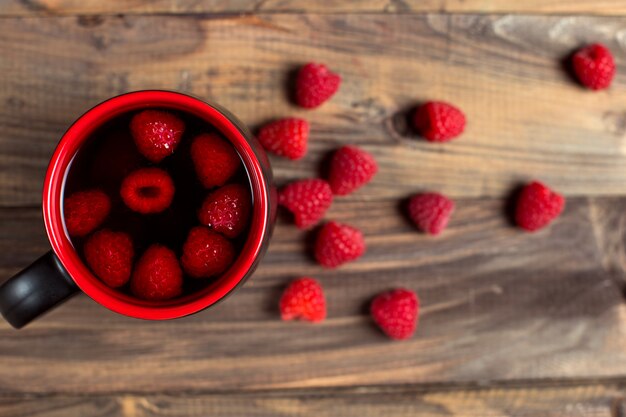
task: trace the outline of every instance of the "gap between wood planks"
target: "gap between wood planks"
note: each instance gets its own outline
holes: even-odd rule
[[[159,15],[163,16],[251,14],[257,13],[320,14],[337,14],[341,13],[362,14],[384,13],[391,14],[448,13],[499,14],[521,13],[528,14],[595,15],[614,16],[626,14],[626,5],[618,0],[605,0],[601,1],[589,0],[576,1],[560,0],[501,0],[497,1],[481,0],[371,0],[354,2],[340,1],[274,0],[185,2],[165,0],[150,1],[144,0],[130,2],[89,0],[80,2],[73,0],[6,0],[0,3],[0,17],[39,16],[106,15]]]
[[[237,392],[206,394],[146,394],[136,395],[129,393],[91,396],[71,395],[28,397],[0,396],[0,414],[7,416],[39,415],[69,417],[91,415],[106,416],[145,417],[166,415],[191,417],[210,415],[238,416],[243,415],[266,416],[309,416],[376,417],[383,415],[406,417],[418,415],[438,417],[442,416],[471,417],[490,415],[518,417],[541,416],[589,416],[624,417],[624,388],[623,381],[618,383],[596,383],[580,385],[503,387],[499,386],[484,387],[476,389],[444,390],[437,388],[426,391],[410,386],[355,387],[343,390],[305,390],[261,392]]]
[[[227,396],[254,396],[258,395],[294,397],[303,395],[320,397],[369,395],[373,393],[380,394],[416,394],[414,395],[441,393],[482,392],[495,390],[556,389],[595,387],[610,387],[624,391],[626,398],[626,375],[617,377],[589,378],[543,378],[508,380],[443,382],[406,384],[337,386],[332,387],[282,388],[265,388],[215,389],[156,390],[147,392],[130,390],[115,390],[92,392],[56,392],[0,391],[0,400],[8,398],[30,398],[34,399],[49,398],[87,397],[92,398],[128,395],[140,397],[159,396],[210,396],[214,395]]]
[[[7,416],[40,415],[69,417],[91,415],[107,416],[144,417],[168,415],[191,417],[209,415],[308,416],[377,417],[381,415],[392,415],[401,417],[413,415],[471,417],[489,415],[519,417],[538,416],[594,416],[623,417],[625,408],[624,393],[625,380],[595,380],[546,384],[531,381],[527,384],[495,384],[475,387],[473,383],[460,386],[385,386],[353,387],[342,389],[309,389],[262,391],[195,392],[170,394],[164,393],[149,393],[135,394],[128,392],[92,395],[74,394],[52,395],[0,395],[0,415]]]

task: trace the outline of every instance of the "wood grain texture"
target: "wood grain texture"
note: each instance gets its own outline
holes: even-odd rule
[[[0,0],[0,16],[74,15],[107,14],[174,14],[207,13],[249,13],[272,12],[307,13],[414,13],[439,12],[488,13],[554,13],[569,14],[614,15],[626,13],[626,5],[620,0],[494,0],[347,0],[319,0],[315,1],[301,0],[203,0],[199,1],[171,0],[110,0],[106,1],[92,0]]]
[[[625,14],[623,1],[510,0],[342,1],[156,1],[0,0],[0,70],[4,77],[0,89],[0,282],[49,249],[38,206],[45,167],[57,141],[69,124],[87,108],[115,94],[146,88],[169,88],[223,103],[253,128],[274,117],[302,116],[312,121],[311,152],[297,163],[272,158],[278,183],[319,174],[323,159],[340,144],[356,143],[373,152],[382,167],[373,184],[335,203],[327,217],[353,224],[365,231],[369,252],[360,260],[333,272],[317,267],[306,253],[313,233],[301,233],[281,218],[267,256],[257,273],[238,293],[215,308],[181,320],[157,323],[122,318],[81,295],[20,332],[0,323],[0,416],[240,416],[524,416],[623,416],[626,366],[626,307],[623,301],[626,278],[626,143],[624,17],[450,15],[444,12],[493,12]],[[565,214],[553,227],[536,234],[524,234],[509,225],[506,198],[516,185],[531,178],[540,178],[569,196]],[[405,343],[390,343],[370,322],[367,302],[379,292],[399,285],[417,290],[423,305],[417,337]],[[468,131],[459,141],[442,146],[426,144],[406,129],[407,109],[429,98],[456,102],[469,115]],[[615,85],[608,92],[590,93],[575,85],[560,63],[573,48],[592,41],[604,41],[614,50],[619,68]],[[289,279],[303,275],[315,276],[324,284],[329,304],[329,319],[321,325],[280,322],[275,302]],[[345,78],[339,95],[312,113],[292,106],[286,92],[295,67],[310,60],[327,62]],[[437,240],[418,234],[401,214],[401,199],[422,188],[443,191],[459,200],[449,231]],[[569,378],[609,378],[608,382],[542,382]]]
[[[606,243],[624,245],[626,230],[598,220],[593,213],[604,212],[603,219],[623,214],[626,200],[614,199],[571,199],[562,218],[553,227],[536,234],[522,233],[507,223],[502,200],[461,200],[448,232],[436,240],[419,234],[399,213],[397,202],[384,199],[358,202],[338,199],[327,217],[354,224],[364,231],[369,249],[363,259],[332,272],[316,266],[305,250],[308,237],[283,221],[278,226],[268,254],[255,276],[235,295],[213,309],[184,319],[168,322],[142,322],[107,311],[82,295],[21,331],[12,330],[4,322],[0,326],[0,392],[61,393],[150,392],[200,390],[266,389],[409,383],[509,380],[537,378],[616,377],[626,373],[626,312],[622,297],[623,279],[607,266],[601,247]],[[377,292],[400,286],[416,289],[422,300],[421,322],[416,338],[404,343],[391,343],[372,325],[367,313],[367,303]],[[7,277],[43,251],[46,245],[38,210],[1,209],[3,238],[0,250],[0,275]],[[316,276],[325,286],[329,307],[329,319],[319,326],[279,321],[276,303],[284,284],[299,275]],[[367,219],[358,213],[368,212]]]
[[[119,17],[9,18],[1,20],[5,34],[0,40],[0,64],[5,81],[0,86],[0,149],[0,206],[38,205],[42,180],[49,157],[62,133],[82,111],[114,94],[146,88],[176,89],[220,102],[253,128],[274,117],[305,116],[312,124],[310,153],[297,163],[274,158],[274,167],[279,181],[318,174],[319,161],[339,144],[356,143],[373,152],[381,166],[380,175],[356,199],[397,198],[419,189],[437,189],[456,197],[503,196],[521,181],[537,177],[570,196],[591,195],[623,195],[626,191],[626,113],[621,110],[626,99],[623,76],[619,74],[611,90],[594,94],[577,86],[562,68],[559,60],[579,44],[601,40],[614,49],[620,69],[626,58],[620,47],[626,19],[557,17],[445,15],[269,15],[224,18],[143,16]],[[442,99],[456,103],[466,112],[469,122],[465,135],[455,142],[443,145],[428,144],[406,131],[406,109],[427,99]],[[311,59],[327,62],[345,78],[340,94],[317,111],[300,110],[289,103],[286,93],[290,70]]]
[[[450,388],[414,386],[376,387],[360,387],[344,389],[318,389],[208,394],[166,395],[107,395],[94,397],[64,396],[30,398],[7,396],[0,398],[0,415],[7,417],[29,416],[36,417],[80,417],[96,415],[100,417],[153,417],[166,415],[173,417],[225,416],[286,417],[328,417],[332,416],[353,417],[376,417],[383,416],[406,417],[418,415],[428,417],[482,417],[486,416],[519,417],[616,417],[622,415],[626,390],[623,383],[617,382],[600,383],[572,384],[562,386],[541,384],[512,386],[493,386],[482,388]]]

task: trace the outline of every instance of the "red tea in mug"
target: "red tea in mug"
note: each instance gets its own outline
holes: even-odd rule
[[[167,300],[198,291],[220,277],[235,260],[245,242],[252,205],[249,180],[243,164],[234,147],[218,131],[201,119],[185,113],[162,109],[148,109],[122,115],[108,122],[95,131],[74,158],[70,167],[64,191],[64,214],[66,230],[77,252],[96,277],[109,286],[135,297],[148,300]]]

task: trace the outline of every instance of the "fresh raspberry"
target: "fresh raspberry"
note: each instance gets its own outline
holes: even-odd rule
[[[312,278],[304,277],[292,281],[284,291],[280,300],[279,306],[282,320],[288,321],[289,320],[300,319],[315,322],[320,322],[324,320],[326,316],[326,303],[322,287],[319,282]]]
[[[354,260],[362,256],[365,251],[365,243],[363,235],[361,231],[351,226],[332,221],[325,224],[319,232],[315,243],[314,252],[315,257],[319,264],[325,267],[334,268],[346,262]]]
[[[448,223],[455,206],[454,202],[442,194],[436,193],[425,193],[413,196],[410,200],[408,206],[409,215],[411,219],[419,229],[426,233],[433,235],[438,235],[445,229]]]
[[[378,166],[373,156],[369,153],[355,146],[343,146],[336,151],[333,155],[330,166],[329,179],[330,186],[334,194],[339,195],[346,195],[354,191],[360,187],[368,183],[378,171]]]
[[[241,165],[241,161],[236,151],[232,145],[217,135],[209,133],[210,134],[202,134],[194,138],[191,147],[191,155],[197,176],[199,180],[205,188],[210,188],[224,185],[237,171]]]
[[[173,153],[180,142],[185,128],[185,123],[179,118],[171,113],[155,110],[145,110],[135,115],[132,119],[130,125],[130,130],[137,148],[142,155],[152,162],[157,163]]]
[[[565,204],[565,200],[563,196],[553,191],[542,183],[536,181],[527,185],[521,190],[517,202],[515,219],[519,227],[528,231],[536,231],[546,226],[561,214]]]
[[[267,124],[259,130],[258,139],[264,148],[268,151],[293,160],[301,159],[307,153],[307,145],[310,128],[309,124],[306,120],[294,118],[287,118],[274,121]]]
[[[111,207],[111,203],[109,198],[102,190],[87,190],[85,191],[75,192],[64,200],[63,208],[66,228],[69,235],[80,237],[87,235],[101,224],[109,214]]]
[[[191,276],[195,278],[208,278],[219,274],[225,271],[232,263],[235,257],[235,250],[231,242],[221,235],[203,226],[198,226],[191,229],[183,246],[183,254],[181,260],[184,270]]]
[[[427,140],[431,142],[446,142],[451,140],[462,134],[465,128],[466,122],[465,116],[461,110],[451,104],[443,102],[427,102],[416,110],[413,119],[414,128]]]
[[[593,44],[582,48],[573,55],[572,62],[574,71],[578,79],[582,85],[590,89],[595,90],[605,89],[609,87],[615,74],[616,70],[614,59],[610,50],[602,44]]]
[[[325,65],[316,63],[308,63],[299,70],[296,83],[296,100],[297,104],[304,108],[316,108],[329,99],[336,93],[339,88],[341,81],[341,77],[337,74],[331,72]]]
[[[129,235],[123,232],[115,232],[107,229],[103,229],[91,235],[84,245],[84,255],[87,263],[96,276],[109,286],[114,288],[122,286],[126,284],[130,278],[132,267],[132,262],[134,255],[133,243]]]
[[[137,297],[149,300],[165,300],[178,296],[182,293],[183,277],[182,271],[174,252],[165,246],[153,244],[146,250],[137,262],[131,280],[131,290]]]
[[[129,208],[137,212],[144,214],[149,214],[162,212],[170,206],[174,195],[175,189],[174,183],[167,172],[158,168],[143,168],[134,171],[123,180],[120,191],[122,199]]]
[[[331,189],[329,185],[326,181],[319,179],[308,179],[293,182],[287,185],[280,190],[278,199],[278,203],[288,209],[294,216],[296,226],[301,229],[306,229],[314,225],[323,218],[326,211],[331,205],[333,197]]]
[[[230,184],[222,187],[209,194],[205,199],[198,213],[200,222],[215,231],[229,238],[235,238],[244,230],[247,225],[249,218],[251,206],[251,197],[248,188],[239,184]]]
[[[400,288],[380,294],[373,299],[370,309],[372,317],[375,322],[386,335],[393,339],[402,340],[410,338],[414,333],[416,329],[419,309],[419,300],[416,294],[409,290]]]

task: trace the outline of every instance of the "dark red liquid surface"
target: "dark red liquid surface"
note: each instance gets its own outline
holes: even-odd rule
[[[85,143],[74,158],[69,170],[64,192],[64,198],[77,191],[93,189],[100,189],[109,196],[112,206],[111,211],[106,220],[94,232],[105,228],[128,233],[133,241],[136,261],[147,247],[155,243],[162,244],[173,250],[180,259],[183,244],[191,228],[200,225],[197,214],[203,200],[211,190],[204,188],[197,178],[190,153],[191,140],[200,133],[218,133],[212,126],[194,116],[169,110],[164,110],[181,118],[186,123],[185,131],[181,141],[175,152],[157,164],[150,162],[138,152],[131,135],[129,125],[135,112],[123,115],[108,122],[99,128]],[[134,212],[125,205],[120,196],[120,186],[122,181],[130,172],[143,167],[156,167],[166,170],[174,181],[176,190],[170,207],[160,213],[147,215]],[[220,278],[198,279],[185,275],[182,296],[197,291]],[[237,173],[229,180],[227,184],[239,183],[250,187],[250,185],[243,163]],[[83,244],[93,232],[84,237],[69,237],[79,255],[83,257]],[[230,239],[239,253],[247,237],[247,229],[235,239]],[[128,284],[116,289],[131,295]]]

